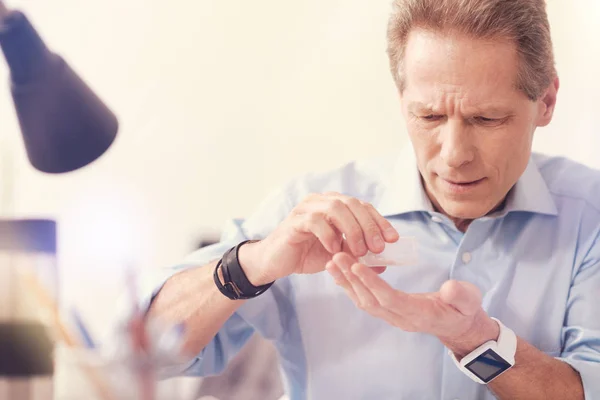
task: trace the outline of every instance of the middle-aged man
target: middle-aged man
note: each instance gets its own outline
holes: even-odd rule
[[[389,27],[389,57],[413,151],[369,161],[350,163],[333,171],[296,178],[269,197],[249,219],[231,221],[219,243],[200,250],[166,274],[147,297],[148,316],[187,325],[185,350],[194,356],[188,364],[170,368],[168,374],[207,375],[219,373],[255,331],[273,342],[279,354],[287,393],[291,399],[545,399],[600,399],[600,173],[573,162],[531,153],[534,130],[551,122],[559,85],[554,66],[549,26],[543,0],[396,0]],[[411,266],[368,267],[356,261],[369,250],[378,253],[401,236],[412,236],[418,241],[418,262]]]

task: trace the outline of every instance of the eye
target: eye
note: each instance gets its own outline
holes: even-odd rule
[[[497,126],[503,123],[506,119],[507,118],[489,118],[481,116],[477,116],[472,119],[477,123],[481,125],[488,126]]]
[[[431,115],[420,116],[419,118],[424,121],[431,122],[442,120],[444,117],[443,115],[439,115],[429,114]]]

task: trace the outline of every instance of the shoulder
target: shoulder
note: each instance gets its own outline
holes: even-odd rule
[[[577,200],[584,202],[590,207],[600,213],[600,171],[580,163],[564,157],[550,156],[537,153],[533,153],[533,159],[539,170],[552,196],[556,198],[561,198]]]
[[[386,175],[391,173],[399,157],[391,155],[372,159],[351,161],[325,171],[304,173],[288,180],[271,191],[266,196],[246,219],[238,221],[232,221],[238,225],[230,227],[230,231],[236,234],[242,229],[246,237],[253,238],[263,237],[275,228],[292,210],[299,203],[311,193],[337,192],[369,202],[376,196]]]
[[[283,188],[288,195],[290,203],[298,203],[305,197],[312,193],[337,192],[366,201],[372,200],[377,194],[381,186],[394,170],[398,159],[397,153],[373,158],[350,161],[325,171],[313,171],[291,178]]]

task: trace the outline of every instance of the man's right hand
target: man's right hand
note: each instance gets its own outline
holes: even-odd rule
[[[240,262],[248,278],[256,287],[294,273],[306,274],[324,271],[326,263],[338,252],[346,252],[357,258],[366,254],[367,250],[377,253],[384,251],[385,242],[392,243],[398,240],[399,234],[388,221],[382,217],[371,204],[337,193],[311,194],[295,207],[290,214],[273,232],[260,242],[240,246]]]

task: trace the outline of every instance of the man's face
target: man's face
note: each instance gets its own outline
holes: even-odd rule
[[[547,94],[537,101],[532,101],[516,88],[518,65],[516,46],[511,42],[502,40],[484,41],[456,34],[443,34],[415,28],[409,35],[404,58],[405,89],[401,96],[402,109],[427,194],[438,209],[454,219],[475,219],[488,213],[499,205],[524,171],[530,156],[534,129],[550,122],[558,81],[555,81]]]

